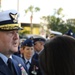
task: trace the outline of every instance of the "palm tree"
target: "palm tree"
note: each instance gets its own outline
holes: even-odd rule
[[[31,14],[30,18],[31,26],[30,24],[31,30],[31,34],[33,34],[33,26],[32,22],[33,16],[33,12],[37,12],[41,10],[40,9],[39,7],[35,7],[31,5],[32,6],[30,6],[25,10],[25,14],[26,13],[30,12]]]

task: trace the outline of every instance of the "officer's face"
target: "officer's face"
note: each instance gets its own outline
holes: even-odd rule
[[[44,46],[44,42],[38,41],[36,43],[35,41],[34,47],[35,51],[40,52],[42,49],[43,51]]]
[[[18,30],[14,30],[10,31],[0,31],[0,52],[6,55],[9,55],[13,53],[18,51],[19,39],[19,37]]]
[[[34,47],[32,46],[33,47],[26,46],[25,47],[22,52],[24,53],[22,53],[25,58],[29,60],[33,55],[34,53]]]

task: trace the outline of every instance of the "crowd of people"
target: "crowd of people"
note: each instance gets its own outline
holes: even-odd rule
[[[0,75],[75,75],[75,38],[72,36],[71,36],[67,33],[63,35],[55,36],[50,39],[47,42],[44,38],[36,37],[38,38],[31,37],[33,38],[29,38],[25,40],[21,43],[20,48],[19,45],[20,38],[19,40],[19,35],[18,31],[23,28],[18,24],[18,12],[14,10],[6,10],[8,11],[4,11],[0,12]]]

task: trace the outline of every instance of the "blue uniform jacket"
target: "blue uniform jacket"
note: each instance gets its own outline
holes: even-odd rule
[[[14,64],[17,75],[22,75],[22,70],[23,68],[26,69],[25,65],[23,61],[20,57],[13,55],[12,58],[12,60]],[[12,75],[8,67],[0,57],[0,75]]]
[[[34,59],[38,60],[39,56],[36,52],[35,52],[33,56]]]
[[[37,60],[33,58],[32,58],[29,70],[29,73],[27,70],[28,75],[35,75],[34,73],[38,73],[36,75],[42,75],[42,72],[41,72],[39,64]],[[23,57],[24,62],[25,64],[25,59]]]

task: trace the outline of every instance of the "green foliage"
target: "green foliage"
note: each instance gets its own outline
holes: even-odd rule
[[[41,10],[39,9],[41,8],[35,7],[35,12],[37,12]]]
[[[41,19],[47,22],[47,28],[52,30],[62,32],[63,34],[69,30],[70,29],[72,29],[75,33],[75,26],[74,26],[71,24],[65,23],[63,20],[64,14],[62,14],[63,9],[61,8],[57,9],[59,10],[54,9],[54,11],[55,11],[53,15],[43,16]],[[48,30],[47,31],[48,33]]]
[[[40,11],[40,8],[39,7],[35,7],[31,5],[25,10],[25,14],[26,13],[30,12],[31,14],[30,18],[31,20],[31,26],[30,24],[31,30],[31,34],[33,34],[33,22],[32,24],[33,16],[34,14],[32,13]]]
[[[31,5],[25,10],[25,13],[31,12],[32,15],[33,12],[37,12],[41,10],[40,9],[39,7],[35,7]]]
[[[60,15],[62,13],[63,9],[61,8],[60,7],[57,11],[57,14]]]

